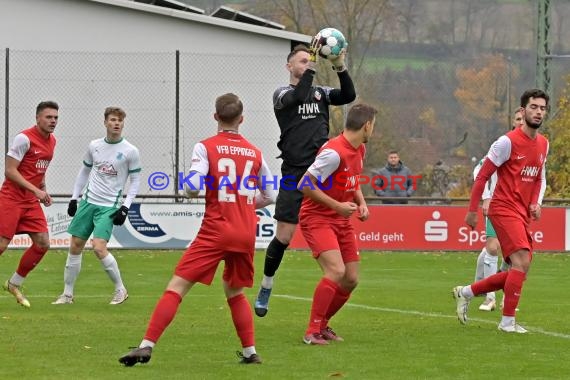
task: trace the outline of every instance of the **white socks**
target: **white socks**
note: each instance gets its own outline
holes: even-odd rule
[[[484,268],[483,272],[484,274],[483,278],[486,278],[492,275],[497,273],[498,260],[498,256],[493,256],[486,252],[483,259],[484,263]],[[490,292],[486,295],[487,299],[495,299],[495,292]]]
[[[244,347],[242,350],[243,355],[246,359],[247,358],[251,357],[251,355],[256,354],[255,346],[251,346],[247,347]]]
[[[500,324],[503,326],[507,326],[513,324],[515,320],[515,317],[511,316],[502,316],[502,318]]]
[[[471,288],[471,285],[467,285],[469,286],[464,286],[461,290],[461,295],[466,298],[469,299],[473,298],[474,296],[474,294]]]
[[[68,253],[68,254],[64,271],[64,290],[63,294],[72,297],[74,293],[74,285],[79,274],[81,269],[82,257],[82,253],[75,255]]]
[[[19,286],[17,287],[21,286],[25,278],[14,272],[14,273],[10,279],[9,281],[12,285]]]
[[[154,348],[155,344],[156,343],[149,340],[143,339],[139,346],[139,348],[150,347],[150,348]]]
[[[269,277],[265,275],[264,274],[261,284],[262,287],[268,289],[272,289],[273,285],[274,276]]]
[[[486,248],[484,247],[478,256],[477,261],[475,278],[475,282],[482,280],[484,277],[484,258],[487,254]]]
[[[121,275],[116,260],[113,255],[109,252],[107,256],[101,260],[100,260],[103,267],[114,284],[115,286],[115,290],[123,289],[125,288],[121,278]]]

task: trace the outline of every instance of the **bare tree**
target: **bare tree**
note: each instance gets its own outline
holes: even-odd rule
[[[269,12],[290,30],[301,33],[312,35],[316,34],[319,30],[325,27],[333,27],[341,30],[349,43],[349,51],[348,58],[351,64],[351,74],[357,79],[362,68],[367,54],[372,44],[376,42],[385,23],[394,19],[395,11],[389,0],[277,0],[272,0],[261,4],[253,4],[251,11],[256,14],[265,14]]]

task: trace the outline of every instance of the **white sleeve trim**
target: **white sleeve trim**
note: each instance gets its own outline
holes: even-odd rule
[[[204,176],[208,174],[209,170],[209,162],[206,148],[202,142],[195,144],[194,149],[192,155],[192,162],[190,172],[194,171]]]
[[[543,200],[545,193],[547,184],[546,181],[546,158],[548,155],[549,147],[549,143],[547,143],[546,156],[542,167],[541,176],[541,186],[538,199],[538,205],[542,205]]]
[[[332,173],[333,173],[338,169],[340,162],[340,158],[339,153],[332,149],[323,149],[317,156],[313,164],[308,168],[308,172],[316,178],[322,183],[328,179]]]
[[[269,178],[273,180],[273,176],[266,162],[262,156],[262,163],[261,168],[259,174],[258,190],[255,197],[255,208],[262,208],[268,205],[275,203],[277,196],[277,192],[273,181],[265,181]]]
[[[11,146],[8,151],[7,155],[21,162],[24,156],[30,148],[30,142],[29,137],[22,133],[18,133],[15,137]]]
[[[510,157],[512,148],[511,141],[505,134],[497,140],[492,144],[486,157],[492,161],[495,166],[499,167],[505,163]]]

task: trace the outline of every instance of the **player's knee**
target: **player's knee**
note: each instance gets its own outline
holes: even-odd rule
[[[93,250],[96,256],[100,259],[105,258],[103,257],[107,256],[107,251],[106,247],[96,246],[95,247],[94,245]]]
[[[357,287],[358,283],[359,282],[357,277],[346,277],[342,287],[351,292]]]
[[[338,283],[342,283],[345,279],[345,268],[340,266],[336,267],[326,268],[326,276],[333,280],[334,282]]]
[[[38,250],[42,251],[44,253],[48,251],[50,247],[50,243],[49,240],[45,239],[47,240],[40,240],[34,243],[34,244]]]

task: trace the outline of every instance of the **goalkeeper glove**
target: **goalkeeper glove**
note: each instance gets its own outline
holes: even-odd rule
[[[338,72],[346,70],[345,69],[345,63],[346,47],[344,47],[341,51],[341,52],[336,58],[330,59],[331,62],[333,66],[332,65],[333,70]]]
[[[72,217],[76,214],[77,208],[77,200],[73,199],[69,202],[68,206],[67,213],[70,217]]]
[[[320,38],[316,38],[318,37],[316,36],[312,38],[311,43],[309,48],[310,56],[309,58],[310,62],[315,63],[317,62],[317,56],[320,48],[322,44],[321,43]]]
[[[129,209],[125,206],[121,206],[116,212],[111,215],[113,219],[113,224],[118,226],[123,225],[127,217]]]

